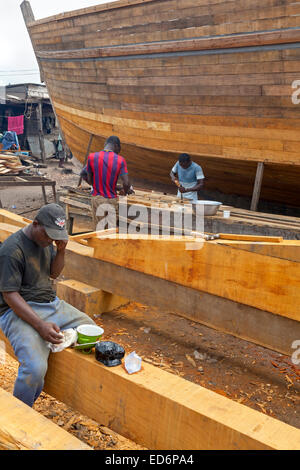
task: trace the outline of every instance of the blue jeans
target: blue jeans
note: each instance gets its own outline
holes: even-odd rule
[[[50,350],[46,342],[33,327],[19,317],[10,308],[0,318],[0,327],[12,345],[15,354],[20,364],[17,377],[14,388],[14,396],[22,401],[31,407],[39,396],[44,386],[44,380],[47,370]],[[47,322],[52,322],[58,325],[62,331],[69,328],[75,328],[82,324],[96,324],[93,320],[84,313],[56,297],[54,301],[50,303],[43,303],[27,302],[41,319]]]

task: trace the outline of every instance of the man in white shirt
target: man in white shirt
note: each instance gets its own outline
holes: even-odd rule
[[[204,180],[205,178],[201,166],[192,161],[190,155],[184,153],[180,155],[178,160],[172,169],[170,175],[173,182],[177,185],[178,189],[177,197],[183,197],[190,200],[198,200],[198,192],[204,185]]]

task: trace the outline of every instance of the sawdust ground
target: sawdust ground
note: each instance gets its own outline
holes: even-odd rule
[[[141,450],[145,448],[138,445],[89,418],[77,412],[66,405],[47,394],[43,392],[34,405],[34,409],[63,429],[67,431],[96,450]],[[13,386],[17,373],[18,363],[7,354],[5,356],[5,362],[0,364],[0,380],[1,388],[11,393],[13,392]]]

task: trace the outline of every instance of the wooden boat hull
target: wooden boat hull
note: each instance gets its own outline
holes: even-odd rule
[[[105,138],[112,133],[118,135],[123,143],[122,152],[128,161],[130,174],[137,181],[143,180],[170,183],[169,172],[181,151],[190,153],[195,161],[202,165],[207,179],[206,189],[251,197],[254,183],[257,162],[265,162],[265,169],[261,197],[266,200],[300,206],[299,178],[300,174],[300,119],[297,89],[300,72],[300,5],[289,0],[235,0],[231,2],[202,0],[136,0],[126,1],[120,1],[62,14],[35,22],[29,3],[25,0],[21,7],[41,70],[67,142],[74,155],[84,162],[91,135],[95,135],[90,147],[91,152],[101,149]]]

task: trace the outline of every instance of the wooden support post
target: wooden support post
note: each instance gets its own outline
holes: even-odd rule
[[[0,388],[0,450],[92,450],[92,448],[82,442],[46,418],[11,395],[7,392]]]
[[[54,201],[56,203],[58,203],[56,189],[56,184],[55,180],[52,184],[52,188]]]
[[[43,199],[44,197],[44,203],[47,204],[47,199],[45,187],[42,183],[41,188],[42,186]]]
[[[144,362],[142,370],[138,373],[129,375],[122,366],[107,367],[96,361],[95,357],[84,355],[71,349],[67,349],[57,354],[50,354],[48,369],[45,380],[45,392],[85,415],[133,441],[150,449],[185,450],[298,450],[300,446],[300,430],[214,392]],[[0,329],[0,340],[7,341]]]
[[[91,134],[90,137],[88,145],[86,154],[83,167],[86,165],[88,157],[89,156],[92,143],[94,136],[94,134]],[[82,181],[82,177],[80,176],[78,184],[78,186],[80,186]]]
[[[260,196],[262,184],[264,169],[264,163],[262,162],[258,162],[257,167],[256,175],[251,204],[250,210],[253,211],[257,211],[257,208]]]
[[[40,101],[37,106],[36,109],[37,119],[39,135],[39,139],[41,155],[41,160],[42,158],[43,163],[46,163],[46,154],[44,140],[43,128],[42,119],[42,102]]]
[[[72,305],[92,318],[96,315],[113,310],[128,303],[128,299],[118,296],[75,280],[67,280],[58,282],[57,287],[57,296],[68,303]]]

